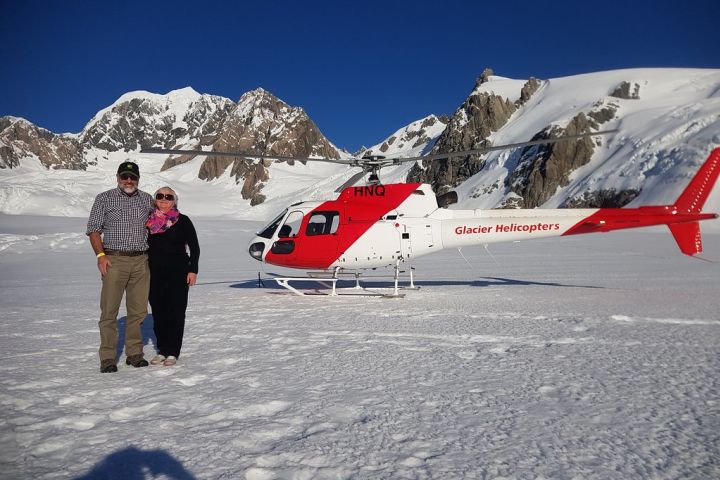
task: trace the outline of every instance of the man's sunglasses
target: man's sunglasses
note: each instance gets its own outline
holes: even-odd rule
[[[155,195],[155,199],[158,200],[162,200],[164,199],[169,201],[173,201],[175,200],[175,196],[172,194],[168,194],[158,193]]]
[[[124,174],[120,174],[120,179],[123,180],[133,180],[137,181],[138,179],[139,178],[135,175],[127,173],[122,173]]]

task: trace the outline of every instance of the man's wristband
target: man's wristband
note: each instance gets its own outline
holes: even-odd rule
[[[96,257],[98,258],[102,257],[106,255],[105,252],[101,252],[97,254]]]

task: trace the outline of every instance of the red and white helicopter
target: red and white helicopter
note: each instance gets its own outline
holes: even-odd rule
[[[340,187],[341,193],[336,199],[328,201],[306,201],[292,204],[259,232],[249,245],[249,254],[255,259],[268,264],[305,270],[320,270],[309,277],[276,278],[279,284],[298,294],[304,294],[289,284],[293,281],[313,280],[331,288],[332,295],[337,293],[336,284],[339,274],[353,271],[357,282],[357,270],[394,267],[394,289],[391,296],[398,296],[398,280],[401,263],[445,249],[502,242],[601,232],[667,224],[682,253],[692,256],[702,251],[699,221],[718,218],[718,214],[701,211],[720,173],[720,148],[715,148],[674,204],[631,208],[534,209],[453,210],[444,208],[457,201],[457,194],[451,191],[437,198],[429,185],[418,183],[380,184],[377,174],[381,168],[402,163],[487,153],[491,151],[563,141],[613,132],[607,131],[551,139],[538,140],[466,151],[407,158],[386,158],[379,156],[344,159],[286,157],[239,152],[213,152],[194,150],[147,149],[142,153],[226,156],[270,160],[320,161],[345,164],[362,168],[360,175],[370,174],[366,185]],[[344,185],[353,185],[359,178],[356,174]],[[414,288],[411,269],[409,287]],[[358,281],[355,290],[361,290]]]

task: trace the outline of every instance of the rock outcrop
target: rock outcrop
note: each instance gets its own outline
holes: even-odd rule
[[[640,85],[636,83],[632,85],[626,81],[622,81],[610,94],[610,96],[622,99],[640,99],[639,95]]]
[[[546,201],[556,192],[557,188],[567,185],[569,174],[576,169],[590,161],[595,146],[590,136],[579,139],[563,141],[555,143],[527,147],[522,150],[516,167],[506,180],[506,186],[523,200],[516,205],[521,208],[533,208],[541,205]],[[547,128],[532,139],[546,139],[591,132],[591,124],[586,115],[579,113],[569,123],[565,128],[553,127]]]
[[[515,103],[503,97],[485,92],[478,92],[478,87],[485,83],[494,72],[487,68],[478,78],[473,92],[453,115],[445,130],[435,144],[432,153],[445,153],[476,149],[487,145],[487,138],[490,134],[503,126],[517,109]],[[431,184],[436,193],[441,194],[456,186],[482,169],[484,162],[481,156],[472,155],[463,157],[454,157],[446,160],[423,162],[423,166],[413,168],[408,175],[408,181],[417,181]]]
[[[45,129],[38,127],[23,119],[11,117],[0,117],[0,168],[14,168],[20,165],[20,159],[34,155],[45,168],[85,169],[87,165],[83,155],[83,145],[74,136],[66,135],[57,135]]]
[[[567,208],[620,208],[628,204],[640,194],[640,190],[632,189],[623,190],[609,189],[605,189],[589,192],[585,192],[579,197],[571,198],[562,203],[560,207]]]
[[[301,108],[291,107],[263,89],[257,89],[242,96],[225,121],[221,132],[214,141],[210,150],[220,152],[245,152],[257,154],[297,157],[316,157],[339,158],[339,153],[322,134],[314,123]],[[234,159],[226,157],[208,156],[203,162],[198,176],[206,181],[219,177],[231,166],[230,175],[243,184],[241,192],[243,198],[251,200],[252,205],[260,203],[266,198],[260,194],[264,183],[268,178],[267,163],[250,161],[240,158]]]
[[[534,77],[530,77],[524,85],[521,90],[520,97],[514,104],[518,107],[526,103],[536,91],[540,88],[541,84],[540,80],[539,80]]]

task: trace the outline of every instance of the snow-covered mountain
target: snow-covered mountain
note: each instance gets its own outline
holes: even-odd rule
[[[481,157],[473,156],[428,164],[413,172],[418,179],[432,183],[437,190],[452,188],[458,191],[461,208],[481,208],[508,207],[617,206],[672,202],[713,148],[720,144],[720,71],[687,69],[634,69],[604,72],[546,80],[513,80],[484,73],[463,105],[455,112],[446,130],[436,142],[434,151],[444,152],[478,148],[485,144],[500,145],[535,138],[613,129],[618,133],[546,146],[493,152]]]
[[[79,134],[57,135],[35,126],[23,119],[8,117],[0,118],[0,167],[12,169],[9,174],[21,174],[28,169],[36,169],[38,160],[45,169],[58,169],[105,172],[113,169],[111,163],[132,157],[143,167],[149,166],[152,173],[157,167],[157,158],[138,158],[139,149],[150,147],[201,149],[212,151],[249,151],[278,155],[339,157],[338,151],[321,133],[301,108],[291,107],[261,88],[245,93],[237,103],[223,97],[199,94],[190,87],[161,95],[141,91],[125,94],[110,106],[97,113]],[[203,181],[214,180],[226,173],[239,185],[238,193],[252,205],[263,202],[265,196],[261,193],[268,176],[267,167],[248,160],[206,157],[193,174]],[[164,171],[191,161],[193,157],[181,156],[162,159],[159,170]],[[13,187],[27,187],[15,181],[24,178],[9,179]]]
[[[437,140],[446,129],[450,118],[446,116],[438,117],[434,115],[430,115],[424,118],[415,121],[404,127],[399,129],[381,142],[368,148],[364,148],[354,154],[357,158],[366,155],[379,155],[387,157],[408,157],[424,155],[431,151]],[[401,182],[406,181],[412,164],[405,164],[397,167],[382,170],[381,177],[385,183]]]
[[[356,156],[367,155],[383,155],[387,157],[406,156],[418,156],[428,153],[434,145],[436,140],[443,132],[448,124],[449,118],[445,116],[439,118],[434,115],[430,115],[422,119],[415,121],[408,125],[398,130],[382,142],[359,152]]]
[[[448,152],[574,133],[618,129],[617,133],[546,146],[495,152],[484,155],[383,169],[380,177],[386,183],[410,179],[428,182],[439,192],[452,188],[460,194],[458,208],[593,206],[612,206],[672,203],[713,147],[720,144],[720,69],[627,69],[544,80],[519,80],[500,77],[486,69],[462,105],[449,118],[431,115],[402,128],[360,154],[414,156],[430,152]],[[237,103],[225,98],[200,94],[188,88],[161,95],[132,91],[96,115],[79,134],[56,135],[15,117],[0,118],[0,183],[0,213],[86,216],[95,194],[113,185],[116,165],[127,158],[139,162],[143,175],[140,187],[151,191],[164,184],[172,185],[181,195],[181,208],[190,214],[264,220],[290,203],[303,199],[334,198],[334,189],[358,170],[321,162],[257,164],[243,159],[170,157],[139,154],[140,147],[192,148],[213,151],[251,151],[276,155],[340,157],[348,156],[326,139],[302,109],[289,106],[261,88],[244,94]],[[720,210],[719,188],[709,199],[708,210]]]
[[[12,169],[20,166],[21,162],[27,165],[27,158],[34,158],[42,167],[49,168],[84,169],[88,166],[83,154],[83,146],[75,135],[57,135],[45,129],[38,127],[24,119],[8,116],[0,117],[0,169]]]
[[[168,148],[177,145],[183,145],[200,138],[204,144],[209,144],[219,135],[223,122],[235,105],[231,100],[222,97],[200,94],[189,87],[162,95],[145,92],[131,92],[120,97],[113,105],[100,111],[84,128],[79,136],[86,147],[112,152],[121,150],[134,151],[142,147],[161,146]]]

